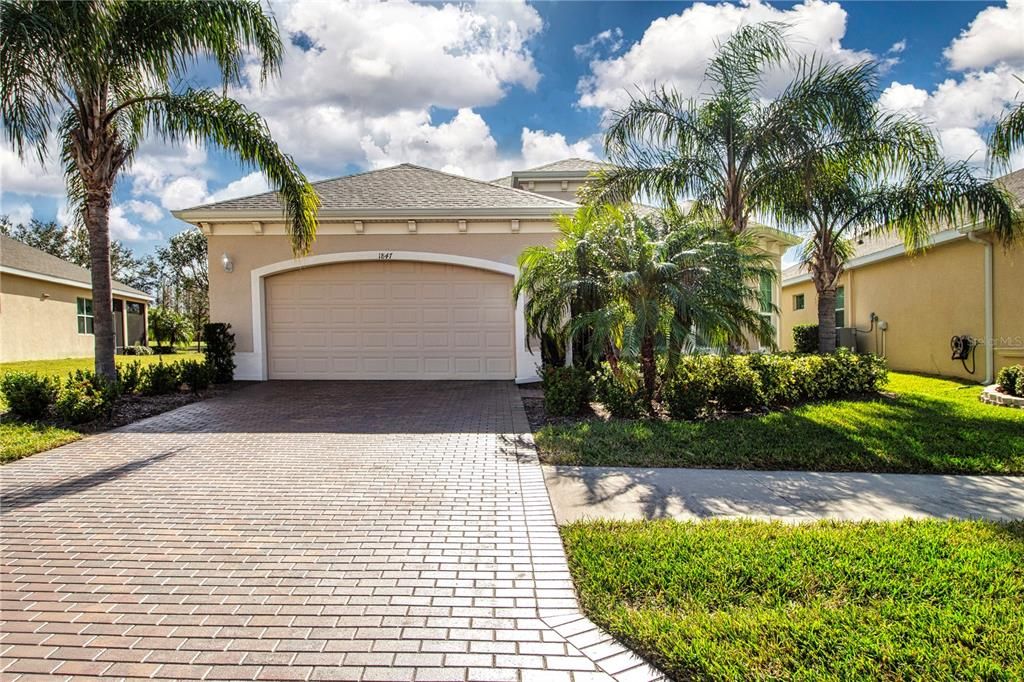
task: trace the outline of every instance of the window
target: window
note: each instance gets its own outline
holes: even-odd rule
[[[805,294],[798,294],[793,296],[793,310],[803,310],[805,307]]]
[[[77,322],[79,334],[94,334],[93,308],[92,300],[85,298],[77,298]]]
[[[771,319],[773,303],[773,284],[771,276],[767,273],[761,273],[759,285],[760,312],[761,316],[765,318],[767,322],[772,323]]]
[[[844,287],[840,286],[836,290],[835,306],[836,314],[836,327],[845,327],[845,294]]]

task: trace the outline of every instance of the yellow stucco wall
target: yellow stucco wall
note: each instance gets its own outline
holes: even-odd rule
[[[79,334],[77,327],[77,297],[91,298],[91,292],[87,289],[23,277],[0,272],[0,362],[93,356],[95,338],[90,334]],[[117,294],[115,298],[126,298]]]
[[[889,326],[883,337],[885,355],[893,369],[982,380],[985,373],[985,351],[983,345],[976,348],[976,372],[970,373],[961,362],[950,359],[950,338],[955,335],[969,335],[981,340],[985,335],[984,306],[984,247],[959,238],[931,248],[922,254],[899,257],[854,268],[844,274],[841,283],[845,287],[847,316],[846,325],[868,331],[872,311]],[[995,355],[996,372],[1002,366],[1024,362],[1024,248],[1005,249],[995,246],[993,259]],[[783,349],[793,348],[792,331],[795,324],[816,323],[816,297],[813,285],[810,281],[783,286],[782,333]],[[859,345],[866,351],[882,352],[883,335],[879,330],[858,335]],[[806,308],[800,311],[793,311],[793,296],[805,294]]]

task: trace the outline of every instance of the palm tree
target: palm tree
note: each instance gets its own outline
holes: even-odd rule
[[[1020,237],[1022,226],[1012,197],[994,183],[976,178],[966,163],[949,163],[943,159],[931,130],[922,123],[911,118],[875,111],[861,130],[839,130],[828,125],[809,128],[810,147],[802,157],[800,165],[779,176],[772,191],[776,199],[769,204],[772,213],[790,227],[808,234],[803,257],[815,286],[818,302],[819,352],[833,352],[836,347],[836,299],[839,280],[853,251],[851,239],[856,235],[887,233],[899,235],[911,251],[925,247],[930,233],[944,227],[983,221],[1004,244]]]
[[[644,194],[671,206],[689,198],[698,214],[717,219],[735,233],[745,231],[752,216],[763,210],[770,197],[769,191],[780,170],[794,163],[793,151],[807,148],[806,127],[822,121],[837,127],[857,127],[870,110],[864,107],[870,91],[871,65],[864,64],[848,67],[826,64],[813,58],[794,61],[785,43],[785,27],[774,22],[744,26],[720,47],[704,73],[709,92],[697,100],[666,87],[635,97],[624,110],[614,112],[605,139],[606,152],[614,167],[598,174],[584,197],[590,202],[624,202]],[[797,74],[777,98],[766,101],[765,76],[785,62],[793,62]]]
[[[531,247],[520,258],[520,276],[516,283],[516,294],[529,296],[526,310],[529,330],[536,335],[553,329],[572,338],[585,335],[585,352],[609,362],[614,371],[620,359],[639,361],[646,399],[653,400],[657,389],[658,355],[667,355],[666,373],[670,373],[682,350],[701,344],[725,347],[749,332],[765,343],[771,343],[772,326],[755,311],[759,291],[749,284],[774,273],[771,263],[741,237],[732,237],[670,209],[659,215],[641,215],[633,210],[608,206],[583,208],[574,218],[561,221],[562,236],[553,247]]]
[[[1011,154],[1017,149],[1024,147],[1024,100],[1016,104],[995,126],[989,139],[989,155],[993,166],[1003,166],[1008,165]],[[1024,83],[1024,79],[1017,77],[1018,81]]]
[[[95,368],[98,375],[115,376],[108,219],[115,180],[130,164],[141,140],[149,133],[170,142],[193,141],[213,144],[232,152],[245,164],[261,169],[280,193],[295,252],[307,252],[316,235],[317,196],[293,160],[279,150],[262,118],[226,96],[209,90],[173,87],[198,60],[211,59],[219,68],[224,86],[240,82],[243,59],[251,52],[260,60],[263,80],[278,71],[283,49],[275,22],[256,0],[154,0],[142,3],[129,0],[58,2],[43,0],[1,0],[0,5],[0,113],[4,134],[23,159],[33,150],[41,161],[46,157],[50,136],[55,132],[64,164],[69,199],[89,234],[95,333]]]

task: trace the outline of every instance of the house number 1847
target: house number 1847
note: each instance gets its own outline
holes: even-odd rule
[[[379,260],[391,260],[393,255],[393,252],[379,252],[378,257]]]

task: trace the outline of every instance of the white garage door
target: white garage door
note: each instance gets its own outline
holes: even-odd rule
[[[514,308],[511,295],[512,277],[498,273],[444,264],[392,261],[371,261],[318,266],[277,275],[266,280],[268,365],[270,379],[510,379],[514,377]]]

